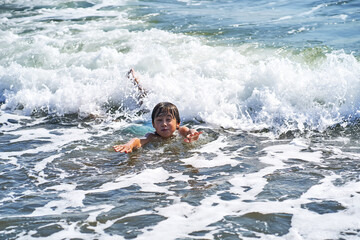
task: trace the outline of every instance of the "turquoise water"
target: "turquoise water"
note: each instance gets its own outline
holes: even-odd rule
[[[360,1],[189,1],[28,1],[0,1],[0,239],[314,239],[358,239],[360,235],[360,147],[359,139],[360,90],[359,35]],[[178,137],[163,143],[150,144],[128,155],[115,153],[111,147],[152,131],[150,112],[159,101],[170,101],[178,106],[183,124],[204,132],[198,142],[187,144]],[[133,67],[148,95],[139,102],[137,89],[125,76]]]
[[[301,49],[308,47],[320,47],[345,50],[349,53],[354,52],[358,54],[359,44],[359,34],[357,30],[359,18],[359,3],[354,1],[257,1],[142,1],[133,13],[137,17],[148,19],[149,24],[145,28],[153,27],[167,31],[205,37],[207,41],[214,44],[231,45],[241,45],[245,43],[253,43],[268,47],[279,47]]]

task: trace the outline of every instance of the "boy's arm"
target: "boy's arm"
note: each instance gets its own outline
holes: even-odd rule
[[[130,69],[130,70],[127,74],[128,79],[132,80],[134,84],[138,89],[140,93],[140,98],[146,97],[147,93],[147,92],[140,84],[138,79],[135,75],[135,73],[134,69]]]
[[[129,153],[136,149],[141,147],[151,141],[152,137],[150,135],[145,138],[140,138],[142,139],[136,138],[131,139],[128,143],[127,143],[123,145],[117,145],[113,146],[114,150],[117,152],[125,153]]]
[[[183,126],[178,129],[180,135],[184,137],[184,141],[190,143],[188,142],[192,142],[198,140],[200,134],[204,132],[196,132],[198,131],[194,129],[190,129],[187,127]]]

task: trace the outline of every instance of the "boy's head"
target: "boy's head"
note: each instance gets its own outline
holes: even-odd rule
[[[176,106],[173,104],[169,102],[159,102],[154,108],[152,112],[152,121],[153,125],[154,123],[155,118],[162,115],[166,115],[170,114],[172,117],[176,119],[176,123],[179,124],[180,124],[180,119],[179,112]]]

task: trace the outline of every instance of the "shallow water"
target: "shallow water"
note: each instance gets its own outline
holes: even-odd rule
[[[356,1],[223,1],[48,1],[19,1],[0,2],[0,239],[302,239],[358,239],[360,235],[360,164],[359,121],[360,105],[359,22],[360,4]],[[150,144],[128,155],[113,152],[112,146],[153,131],[149,112],[159,101],[170,101],[178,106],[183,124],[204,132],[198,142],[187,144],[177,137],[163,143]],[[140,103],[136,89],[125,75],[132,67],[149,94]]]

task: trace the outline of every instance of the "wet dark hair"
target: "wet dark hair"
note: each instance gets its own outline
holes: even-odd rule
[[[174,118],[175,118],[178,125],[180,123],[180,119],[179,112],[176,106],[173,104],[169,102],[159,102],[154,108],[152,112],[152,123],[154,123],[155,118],[163,114],[169,114]]]

